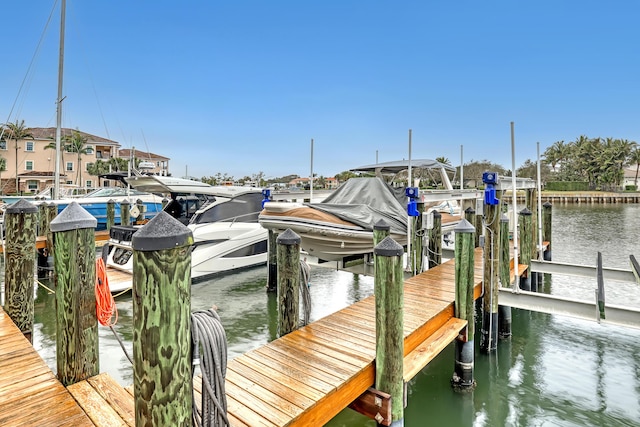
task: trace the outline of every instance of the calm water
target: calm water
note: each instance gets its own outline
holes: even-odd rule
[[[453,346],[449,347],[409,383],[409,404],[405,411],[405,426],[640,426],[640,330],[618,328],[561,317],[513,310],[513,338],[500,343],[496,353],[487,355],[476,352],[475,375],[478,385],[474,393],[463,395],[454,393],[449,384],[453,369]],[[628,254],[640,255],[640,205],[597,206],[553,206],[553,256],[556,261],[595,265],[597,250],[602,251],[604,267],[628,268]],[[275,338],[275,295],[265,293],[266,269],[261,267],[194,285],[192,289],[192,309],[199,309],[217,306],[227,333],[230,359]],[[373,278],[314,267],[311,275],[313,307],[312,319],[317,319],[373,294]],[[34,345],[55,371],[54,297],[40,287],[37,291]],[[107,371],[124,385],[132,383],[131,367],[109,329],[100,327],[101,371]],[[558,275],[547,279],[544,288],[557,295],[568,295],[589,300],[594,297],[595,281]],[[606,291],[607,303],[640,307],[640,285],[609,282]],[[131,352],[132,305],[130,297],[120,297],[118,301],[119,321],[116,327]],[[345,410],[327,425],[334,426],[376,426],[373,422],[349,410]]]

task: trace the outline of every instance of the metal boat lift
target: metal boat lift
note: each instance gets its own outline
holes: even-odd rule
[[[531,271],[540,273],[557,274],[596,278],[598,286],[595,290],[595,297],[592,302],[570,298],[508,288],[500,288],[499,299],[501,305],[533,311],[566,316],[594,321],[601,323],[627,327],[640,328],[640,308],[606,304],[604,302],[604,279],[615,281],[640,283],[638,279],[637,264],[634,264],[635,258],[632,254],[631,259],[632,270],[608,268],[603,268],[600,261],[595,267],[582,265],[547,261],[531,260]]]

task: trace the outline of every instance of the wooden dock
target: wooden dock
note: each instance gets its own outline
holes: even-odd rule
[[[54,374],[5,312],[0,307],[0,426],[24,426],[28,425],[49,426],[68,426],[77,427],[94,425],[64,386],[57,380]]]
[[[228,363],[226,377],[226,388],[229,418],[232,426],[296,426],[323,425],[360,396],[375,383],[375,299],[371,296],[261,347],[237,357]],[[131,386],[126,392],[104,373],[65,389],[4,312],[0,310],[0,425],[95,425],[133,425],[134,416]],[[404,380],[409,381],[442,350],[457,337],[466,325],[466,321],[454,318],[455,280],[453,260],[404,281]],[[475,251],[474,298],[480,297],[482,277],[481,249]],[[201,384],[196,380],[193,384],[198,391]]]
[[[323,318],[266,345],[237,357],[228,364],[226,379],[228,414],[233,426],[294,426],[323,425],[375,383],[375,300],[372,296]],[[455,283],[454,262],[450,261],[442,265],[404,281],[404,381],[410,380],[443,349],[454,340],[467,322],[454,318]],[[475,298],[480,297],[482,277],[481,249],[477,249],[475,255]]]

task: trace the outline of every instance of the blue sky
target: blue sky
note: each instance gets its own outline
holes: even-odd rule
[[[308,176],[310,169],[310,139],[314,139],[314,173],[326,176],[376,161],[387,161],[408,158],[408,129],[413,133],[412,158],[448,157],[454,165],[460,164],[460,145],[464,146],[464,161],[487,159],[511,169],[510,121],[515,122],[516,166],[536,157],[536,141],[543,150],[557,140],[573,141],[580,135],[623,138],[639,142],[640,72],[640,3],[634,0],[590,1],[539,0],[534,2],[508,1],[264,1],[67,0],[63,126],[114,139],[127,148],[133,146],[170,157],[173,175],[209,176],[221,172],[237,177],[263,172],[268,177],[296,174]],[[29,127],[55,126],[59,16],[59,3],[46,32],[42,33],[56,0],[8,1],[3,6],[3,63],[0,73],[0,122],[23,119]],[[30,74],[26,73],[41,36],[45,37]]]

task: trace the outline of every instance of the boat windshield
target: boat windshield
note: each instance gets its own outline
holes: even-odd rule
[[[261,193],[249,193],[237,196],[227,201],[215,205],[195,215],[191,220],[191,224],[200,224],[224,221],[231,222],[258,222],[258,216],[262,208],[262,197]]]
[[[102,187],[104,188],[97,189],[87,194],[82,197],[115,197],[133,195],[131,196],[149,194],[137,190],[131,189],[128,192],[126,188],[120,187]]]

